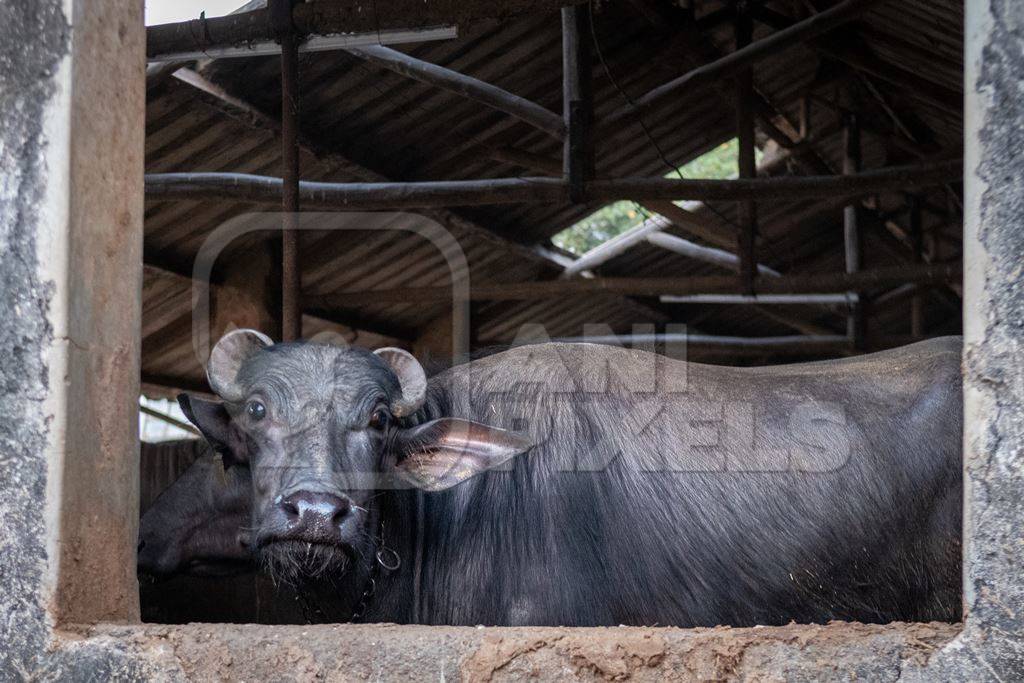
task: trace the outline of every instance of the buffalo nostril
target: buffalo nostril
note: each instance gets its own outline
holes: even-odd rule
[[[279,496],[276,502],[278,506],[285,514],[290,519],[296,519],[299,517],[300,513],[297,503],[293,495],[286,499],[283,499]]]
[[[278,506],[288,517],[288,522],[292,533],[298,534],[300,538],[317,539],[332,542],[340,535],[340,525],[350,513],[352,509],[351,501],[346,497],[323,493],[301,491],[286,497],[279,501]]]

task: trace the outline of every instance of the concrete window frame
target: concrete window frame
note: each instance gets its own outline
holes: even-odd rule
[[[134,679],[497,678],[534,674],[544,677],[724,679],[1016,680],[1024,676],[1024,368],[1023,232],[1016,226],[1024,206],[1024,165],[1017,160],[1024,105],[1017,95],[1024,64],[1024,7],[1013,0],[979,0],[966,3],[965,403],[964,618],[963,624],[805,625],[745,629],[541,628],[398,627],[385,625],[267,626],[262,625],[140,625],[133,567],[137,484],[137,408],[141,272],[144,39],[141,3],[122,0],[44,0],[3,5],[0,38],[9,45],[32,35],[33,49],[10,51],[0,74],[0,161],[6,177],[0,200],[0,271],[5,274],[0,345],[6,389],[0,395],[0,514],[5,522],[0,530],[0,671],[4,678]]]

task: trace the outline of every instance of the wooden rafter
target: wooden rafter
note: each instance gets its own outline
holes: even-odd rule
[[[710,63],[705,64],[648,92],[635,100],[632,104],[613,113],[604,123],[608,124],[624,120],[647,109],[676,92],[709,83],[715,80],[732,76],[757,62],[777,53],[808,41],[857,17],[881,0],[844,0],[837,5],[810,17]]]
[[[588,181],[584,187],[587,197],[595,201],[608,202],[620,200],[770,200],[856,197],[898,189],[910,190],[943,184],[962,176],[962,161],[958,159],[870,170],[847,176],[802,176],[724,180],[702,180],[659,178],[628,178]],[[567,181],[551,178],[499,178],[482,180],[362,183],[301,182],[299,190],[302,205],[312,208],[352,210],[403,209],[526,203],[557,203],[568,201],[569,190]],[[146,175],[146,200],[230,199],[260,204],[277,204],[283,184],[280,178],[238,173],[164,173]]]
[[[191,87],[196,98],[205,105],[248,127],[280,135],[280,120],[248,102],[226,92],[223,88],[190,69],[179,69],[173,74],[175,79]],[[555,277],[563,269],[560,264],[532,247],[512,241],[447,208],[425,208],[416,212],[446,227],[458,239],[469,236],[491,244],[498,249],[539,268],[542,276]],[[320,136],[308,130],[297,130],[297,139],[302,150],[336,172],[368,183],[387,182],[388,177],[353,160],[338,152],[319,143]],[[307,311],[315,316],[356,328],[404,339],[410,338],[408,330],[395,330],[374,319],[366,319],[345,306],[334,309],[319,309]],[[661,322],[667,318],[663,312],[627,298],[618,298],[621,304],[640,318]],[[170,260],[163,254],[151,247],[146,249],[147,261],[159,266],[174,265],[170,269],[181,274],[188,274],[187,265]]]
[[[529,12],[557,10],[563,6],[580,3],[585,0],[507,0],[496,4],[488,0],[391,0],[373,5],[372,11],[360,0],[336,0],[331,2],[298,3],[293,9],[291,19],[296,31],[304,35],[326,35],[452,25],[464,25],[486,18],[508,18]],[[270,41],[277,37],[272,29],[268,9],[259,8],[222,17],[178,22],[147,27],[147,59],[158,60],[165,55],[197,51],[204,51],[246,43]]]
[[[405,77],[443,89],[468,98],[521,120],[558,139],[565,135],[565,124],[561,116],[531,101],[480,80],[408,55],[397,50],[382,46],[368,46],[346,49],[348,53]]]
[[[644,296],[678,295],[708,293],[736,293],[736,277],[715,275],[669,278],[600,278],[514,283],[498,285],[476,285],[469,292],[470,301],[504,301],[558,298],[573,295],[601,295],[614,294]],[[873,288],[897,286],[908,283],[943,283],[959,279],[961,271],[959,264],[903,266],[859,271],[855,273],[822,273],[784,276],[775,278],[757,278],[757,291],[764,293],[799,293],[860,291]],[[329,309],[343,303],[348,305],[398,303],[414,300],[420,303],[446,302],[452,299],[451,287],[435,288],[405,288],[342,293],[306,297],[306,306]]]

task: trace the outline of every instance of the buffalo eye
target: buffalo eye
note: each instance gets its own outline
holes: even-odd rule
[[[382,430],[387,426],[389,418],[390,417],[386,410],[382,408],[377,408],[372,414],[369,421],[368,426],[373,429],[378,430]]]
[[[259,401],[249,401],[246,407],[246,414],[254,421],[260,421],[265,417],[266,413],[265,405]]]

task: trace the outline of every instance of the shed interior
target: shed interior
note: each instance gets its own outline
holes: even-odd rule
[[[662,335],[683,324],[694,337],[686,356],[699,362],[758,365],[820,359],[884,349],[922,338],[961,333],[962,182],[952,182],[904,183],[853,197],[841,190],[796,199],[758,194],[755,222],[743,201],[636,199],[638,213],[660,223],[657,232],[747,259],[742,252],[745,233],[755,237],[754,261],[786,277],[827,277],[858,269],[887,275],[857,286],[858,304],[673,302],[647,288],[641,294],[557,288],[574,280],[656,278],[683,282],[706,276],[734,275],[736,297],[750,284],[729,267],[678,253],[646,239],[602,257],[584,272],[563,276],[579,256],[558,248],[550,239],[611,201],[592,199],[414,207],[392,217],[395,229],[361,229],[358,213],[347,219],[310,210],[299,233],[302,314],[300,336],[363,346],[400,346],[442,361],[450,354],[451,303],[435,296],[453,277],[446,254],[414,231],[436,223],[452,234],[466,258],[470,290],[548,282],[522,298],[480,297],[469,304],[469,352],[508,345],[543,332],[549,338],[583,338],[592,324],[605,325],[629,346],[634,328]],[[904,166],[924,167],[962,158],[964,7],[960,0],[845,2],[817,0],[632,0],[593,3],[580,36],[587,42],[592,86],[592,179],[673,178],[678,167],[744,134],[740,110],[748,108],[760,157],[757,178],[815,177]],[[365,183],[562,177],[563,139],[475,99],[409,77],[341,49],[298,54],[298,140],[302,181]],[[142,335],[143,395],[169,398],[181,390],[209,392],[194,343],[193,268],[206,240],[226,222],[256,228],[218,254],[211,279],[211,334],[246,325],[280,333],[279,213],[265,202],[151,193],[146,185]],[[281,59],[266,56],[151,64],[147,73],[146,174],[216,172],[283,177]],[[391,49],[503,89],[563,117],[563,29],[558,2],[552,8],[459,22],[456,38],[393,45]],[[144,620],[182,622],[227,620],[281,622],[309,617],[300,610],[247,612],[237,606],[269,588],[250,576],[197,587],[194,579],[143,587]],[[654,89],[735,52],[738,26],[749,19],[754,43],[848,3],[862,7],[852,18],[809,40],[794,40],[754,61],[746,91],[742,74],[700,79],[645,107],[637,102]],[[143,444],[143,506],[196,456],[193,444]],[[225,596],[222,607],[183,598],[196,591]],[[942,273],[899,280],[899,273],[922,273],[930,265]],[[859,258],[850,263],[850,221]],[[202,614],[182,605],[202,604]]]

